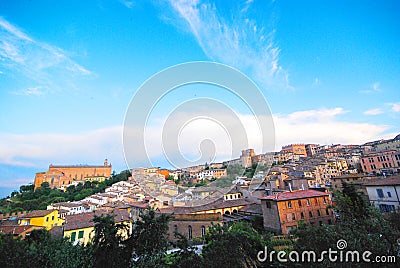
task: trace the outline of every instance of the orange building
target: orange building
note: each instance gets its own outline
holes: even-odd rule
[[[36,173],[34,184],[35,189],[41,186],[42,182],[48,182],[51,189],[52,188],[61,188],[65,186],[69,185],[75,181],[98,180],[100,181],[110,177],[111,176],[112,168],[111,164],[109,164],[107,158],[103,165],[96,166],[82,165],[69,165],[71,166],[54,165],[50,164],[48,172],[42,172]]]
[[[169,170],[167,169],[160,169],[157,171],[157,173],[162,175],[166,178],[164,179],[168,179],[169,175]]]
[[[279,193],[274,195],[266,196],[261,198],[261,205],[263,213],[264,225],[265,229],[273,232],[287,234],[293,229],[297,229],[299,220],[311,224],[331,224],[334,219],[333,211],[330,207],[331,202],[329,194],[314,190],[298,190],[296,191]]]

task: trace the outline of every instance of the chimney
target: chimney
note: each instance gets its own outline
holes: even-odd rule
[[[290,182],[289,184],[289,188],[290,192],[292,192],[292,188]]]

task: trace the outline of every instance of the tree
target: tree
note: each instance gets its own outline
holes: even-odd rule
[[[321,252],[331,248],[337,250],[337,241],[344,239],[347,244],[346,250],[351,251],[358,251],[360,254],[367,250],[372,252],[371,260],[375,256],[392,255],[396,256],[399,249],[396,242],[400,235],[399,229],[390,221],[386,220],[380,211],[373,206],[369,205],[359,193],[355,189],[353,185],[343,183],[343,192],[335,192],[335,200],[337,204],[334,208],[339,215],[339,220],[333,225],[314,226],[305,224],[300,224],[298,229],[294,233],[298,239],[295,244],[295,250],[299,252],[311,250],[315,251],[320,256]],[[322,266],[326,265],[334,266],[336,265],[325,260]],[[352,263],[354,266],[359,264]]]
[[[125,235],[130,227],[122,223],[120,224],[115,224],[113,215],[108,215],[104,216],[95,216],[93,220],[95,224],[93,243],[94,253],[94,267],[129,267],[132,255],[132,241],[128,238],[123,236]]]
[[[168,238],[168,231],[169,227],[168,224],[171,218],[171,216],[164,214],[157,215],[155,211],[149,207],[143,212],[141,212],[139,218],[134,223],[133,233],[131,239],[133,240],[134,254],[134,265],[138,267],[163,267],[164,263],[163,259],[167,250],[169,245]]]
[[[246,222],[238,222],[230,226],[226,225],[222,226],[218,225],[214,225],[208,229],[206,236],[206,244],[203,249],[204,263],[206,267],[255,267],[260,264],[257,259],[257,253],[265,248],[264,247],[268,242],[263,239],[256,230],[252,228],[250,224]]]
[[[0,234],[0,267],[64,267],[68,268],[87,267],[92,267],[91,246],[84,247],[80,245],[73,246],[66,239],[52,238],[47,230],[33,230],[23,241],[19,238],[14,238],[10,235],[6,235]]]
[[[174,248],[178,248],[179,250],[169,255],[165,258],[167,265],[171,267],[188,268],[200,268],[204,266],[203,258],[195,252],[195,248],[190,246],[188,239],[183,235],[175,232],[175,238],[177,238],[177,242],[173,243]]]

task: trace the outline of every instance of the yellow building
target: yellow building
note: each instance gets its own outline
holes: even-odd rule
[[[52,229],[55,226],[60,226],[62,225],[64,221],[60,218],[59,217],[58,210],[37,210],[28,213],[19,217],[18,224],[21,225],[28,225],[44,227],[48,230]]]
[[[68,238],[71,242],[75,243],[79,243],[85,245],[93,239],[94,235],[94,229],[95,225],[93,221],[94,216],[104,214],[102,215],[110,214],[114,215],[114,220],[117,225],[122,223],[126,225],[127,229],[123,235],[126,239],[132,232],[132,223],[130,215],[127,211],[123,210],[115,210],[112,212],[102,213],[98,212],[84,213],[66,216],[66,220],[64,226],[64,232],[63,237]]]

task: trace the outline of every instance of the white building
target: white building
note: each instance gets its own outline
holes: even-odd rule
[[[400,191],[400,176],[396,176],[392,177],[387,177],[389,178],[375,180],[364,184],[366,188],[370,202],[379,209],[384,212],[388,212],[397,210],[400,205],[400,201],[399,197]]]

